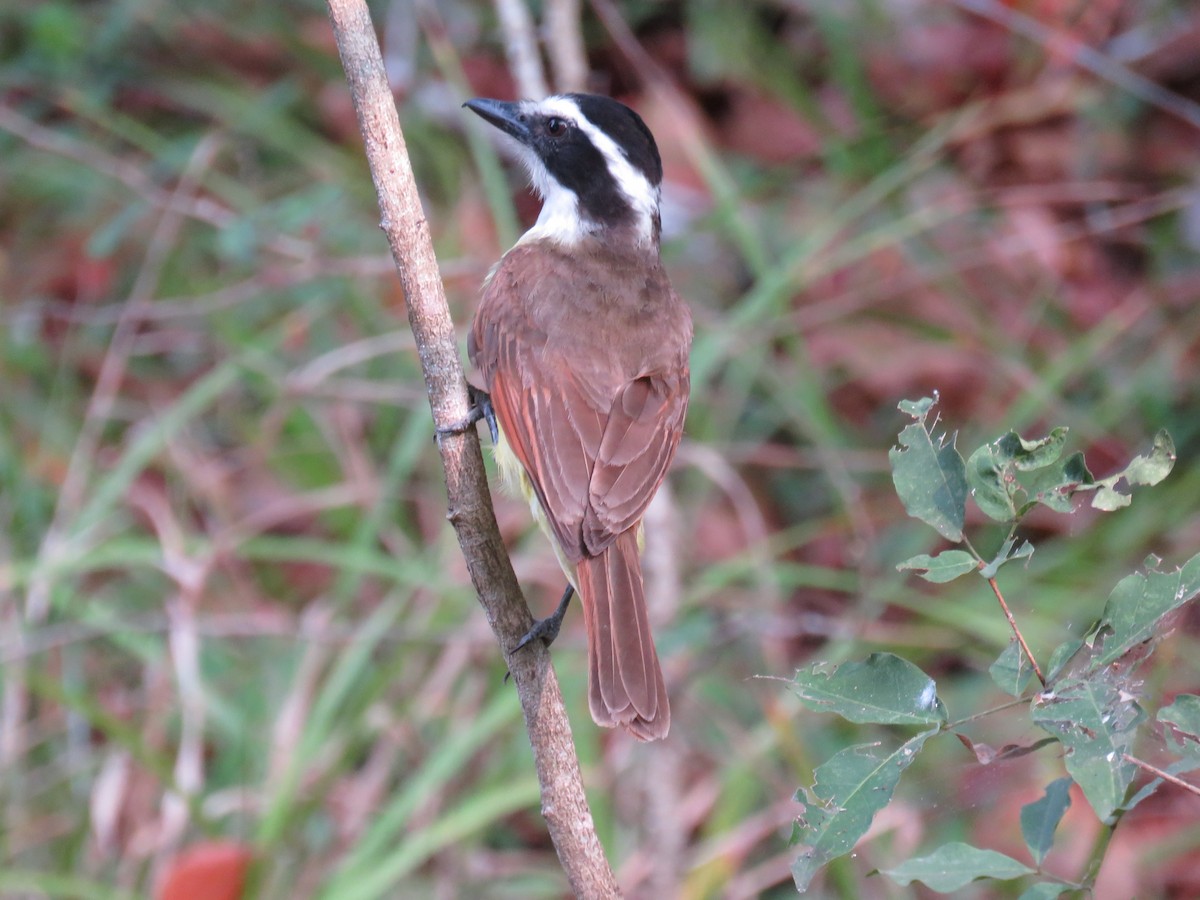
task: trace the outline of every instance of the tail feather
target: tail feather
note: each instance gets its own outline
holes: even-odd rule
[[[588,636],[589,678],[589,705],[594,721],[603,726],[621,725],[641,740],[655,740],[666,736],[670,723],[669,703],[648,620],[635,528],[630,528],[597,557],[586,558],[577,563],[578,583]]]

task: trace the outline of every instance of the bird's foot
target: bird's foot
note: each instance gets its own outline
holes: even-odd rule
[[[547,648],[557,638],[568,606],[574,591],[574,587],[568,584],[555,611],[545,618],[536,621],[530,629],[512,649],[509,653],[515,653],[522,649],[535,640],[542,640]],[[506,684],[512,672],[506,672],[503,680]]]
[[[467,415],[459,421],[450,425],[435,429],[435,438],[439,440],[445,437],[464,433],[473,427],[481,419],[486,421],[488,425],[493,444],[497,443],[499,438],[499,432],[494,410],[488,393],[468,384],[468,394],[470,405]]]
[[[536,621],[532,627],[512,649],[513,654],[535,640],[540,639],[548,646],[557,638],[574,589],[569,583],[555,611],[545,618]]]

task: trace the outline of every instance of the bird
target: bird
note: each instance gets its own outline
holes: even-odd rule
[[[587,636],[589,711],[598,726],[622,727],[642,742],[665,738],[670,728],[670,703],[650,628],[640,559],[643,515],[663,481],[682,437],[690,392],[691,312],[672,286],[660,256],[662,163],[654,137],[638,113],[618,101],[598,94],[566,93],[535,100],[472,99],[463,105],[513,140],[542,206],[536,221],[489,271],[468,335],[467,351],[480,387],[475,396],[474,419],[488,419],[500,477],[528,499],[534,517],[551,541],[568,583],[557,610],[535,624],[513,651],[538,638],[548,644],[555,638],[573,592],[580,596]]]

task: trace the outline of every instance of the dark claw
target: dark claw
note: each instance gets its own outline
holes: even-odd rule
[[[487,424],[493,444],[497,444],[499,440],[499,431],[494,409],[489,394],[481,390],[472,388],[469,392],[473,399],[474,409],[479,410]]]
[[[571,598],[574,592],[574,587],[568,584],[555,611],[545,618],[535,621],[534,625],[521,639],[511,652],[516,652],[523,648],[535,639],[542,639],[547,647],[557,638],[560,628]]]
[[[514,653],[522,649],[535,640],[541,639],[548,648],[558,636],[561,626],[571,598],[574,593],[574,587],[568,584],[555,611],[545,618],[536,621],[531,628],[512,649],[509,653]],[[507,682],[510,673],[506,673],[504,680]]]
[[[486,420],[494,444],[498,442],[499,433],[494,411],[489,394],[468,384],[468,397],[471,404],[467,416],[463,419],[448,426],[435,429],[435,439],[440,439],[449,436],[463,434],[475,425],[479,420]]]

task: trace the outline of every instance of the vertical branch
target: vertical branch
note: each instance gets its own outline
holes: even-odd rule
[[[549,93],[540,55],[533,20],[524,0],[493,0],[505,39],[506,54],[511,71],[516,81],[519,97],[540,100]]]
[[[545,7],[544,18],[547,52],[551,63],[556,89],[563,92],[581,91],[587,88],[588,64],[581,26],[581,0],[548,0]]]
[[[439,441],[446,479],[449,513],[475,588],[516,683],[541,787],[542,813],[573,893],[580,898],[620,897],[614,876],[598,839],[584,792],[582,778],[561,693],[546,651],[541,645],[509,656],[508,651],[533,624],[496,524],[477,436],[473,430]],[[447,428],[464,419],[468,411],[466,385],[436,260],[372,22],[364,0],[327,0],[328,10],[355,107],[382,215],[381,221],[399,273],[436,428]]]

